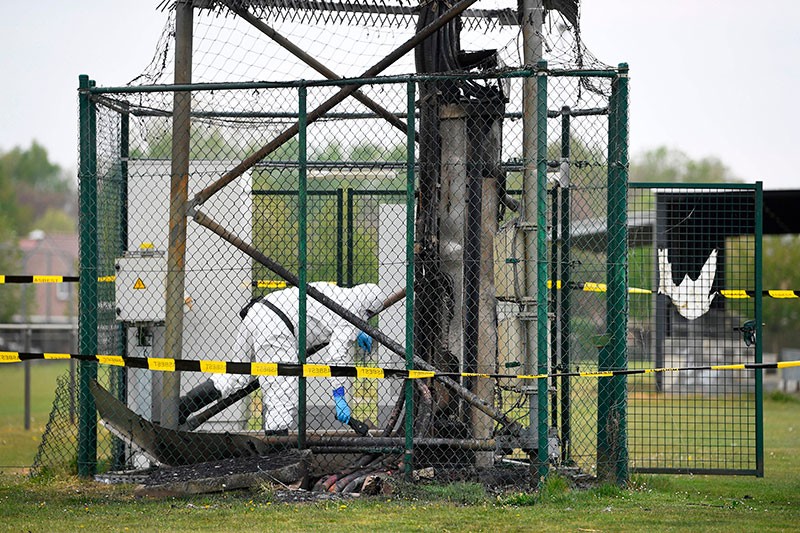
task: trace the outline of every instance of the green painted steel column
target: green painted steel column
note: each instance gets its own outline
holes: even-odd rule
[[[80,142],[79,181],[79,227],[80,247],[79,254],[80,268],[79,305],[79,352],[83,354],[96,354],[98,349],[97,324],[97,266],[98,262],[97,229],[97,175],[96,152],[96,109],[90,98],[89,88],[94,85],[85,74],[79,77],[79,136]],[[87,477],[95,474],[97,465],[97,418],[94,400],[89,390],[90,381],[97,379],[97,362],[79,361],[79,387],[78,391],[79,413],[77,469],[79,476]]]
[[[307,209],[307,138],[306,134],[307,124],[307,86],[301,86],[298,91],[299,109],[299,178],[298,189],[298,269],[299,287],[298,361],[302,364],[306,364],[307,326]],[[301,449],[305,448],[306,442],[307,407],[306,388],[306,378],[301,376],[298,380],[298,447]]]
[[[619,65],[618,76],[612,83],[612,93],[609,108],[609,145],[607,202],[608,206],[607,225],[607,312],[606,316],[607,332],[607,341],[601,349],[598,367],[600,371],[627,368],[627,238],[628,126],[628,66],[624,63]],[[628,481],[627,457],[627,397],[626,376],[600,377],[598,381],[597,460],[598,477],[613,479],[620,485]]]
[[[559,209],[560,213],[561,236],[560,245],[560,276],[562,287],[558,294],[560,314],[558,318],[560,324],[559,333],[560,359],[559,363],[561,372],[569,372],[571,363],[570,358],[571,314],[570,303],[571,287],[570,289],[572,263],[571,256],[571,198],[571,109],[565,105],[562,109],[562,124],[561,149],[562,165],[567,164],[567,183],[562,183]],[[562,377],[560,381],[560,419],[561,429],[560,434],[562,463],[567,464],[571,461],[571,404],[570,389],[571,383],[569,377]]]
[[[405,344],[406,366],[407,371],[413,369],[414,323],[414,250],[415,233],[414,229],[415,156],[416,147],[415,112],[416,88],[415,82],[411,81],[407,83],[407,156],[406,160],[407,170],[406,195],[406,228],[407,232],[406,249],[406,326]],[[405,448],[404,461],[406,477],[410,479],[413,469],[413,384],[411,380],[406,380],[404,384],[405,390]]]
[[[536,227],[537,259],[537,362],[539,375],[548,373],[548,345],[547,341],[548,329],[547,288],[547,200],[546,196],[547,180],[547,93],[548,77],[546,61],[539,61],[536,66],[537,92],[536,112],[537,176],[537,205],[536,209],[537,217]],[[537,460],[537,468],[540,481],[546,477],[548,470],[548,389],[546,381],[539,380],[537,387],[537,403],[538,407],[537,436],[538,449]]]
[[[341,187],[336,189],[337,216],[336,221],[337,227],[336,236],[336,249],[337,265],[336,269],[337,283],[338,286],[343,286],[344,280],[344,239],[343,235],[344,217],[343,208],[344,210],[344,191]]]
[[[762,314],[763,292],[762,280],[763,270],[762,258],[763,218],[763,182],[756,182],[755,199],[755,332],[756,336],[755,351],[755,363],[763,363],[763,344],[762,340],[763,326]],[[764,437],[763,424],[764,420],[763,407],[763,377],[761,369],[757,369],[755,376],[755,418],[756,440],[755,444],[756,464],[756,474],[759,478],[764,476]]]
[[[118,194],[119,210],[118,222],[119,226],[117,253],[121,256],[127,250],[128,240],[128,163],[130,150],[129,133],[129,104],[122,101],[120,105],[119,188]],[[123,367],[114,367],[111,371],[113,391],[117,399],[126,404],[127,400],[127,384],[126,375],[127,369]],[[125,466],[125,450],[126,446],[123,440],[115,437],[113,441],[112,470],[122,470]],[[117,326],[117,336],[116,349],[114,353],[128,355],[125,351],[127,347],[127,324],[120,322]]]

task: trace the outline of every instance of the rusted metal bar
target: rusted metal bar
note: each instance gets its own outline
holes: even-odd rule
[[[196,194],[192,201],[191,210],[205,202],[218,191],[243,174],[257,163],[291,139],[299,132],[299,123],[295,123],[271,141],[245,159],[216,181]],[[436,20],[422,29],[384,58],[364,72],[360,77],[367,78],[377,75],[461,13],[478,0],[461,0],[445,12]],[[311,124],[360,88],[361,84],[354,84],[343,87],[333,96],[308,113],[306,123]]]

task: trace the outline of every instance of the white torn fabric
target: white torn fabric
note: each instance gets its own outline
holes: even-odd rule
[[[717,249],[713,250],[701,270],[697,280],[692,280],[687,273],[676,287],[672,275],[672,265],[668,261],[668,249],[659,249],[658,254],[660,279],[658,293],[669,296],[681,316],[691,320],[698,318],[708,311],[717,293],[710,291],[715,278],[717,263]]]

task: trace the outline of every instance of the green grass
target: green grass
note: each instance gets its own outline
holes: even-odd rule
[[[162,500],[134,499],[130,487],[101,485],[67,476],[38,482],[5,469],[0,479],[1,530],[59,531],[89,529],[100,531],[192,531],[211,528],[222,531],[262,531],[280,527],[288,531],[323,528],[344,531],[401,530],[529,531],[593,530],[614,531],[795,531],[800,520],[800,402],[796,396],[774,393],[765,400],[765,478],[746,477],[635,475],[628,489],[606,484],[587,490],[574,489],[566,479],[551,475],[538,492],[487,493],[478,483],[400,485],[397,494],[372,499],[340,500],[311,504],[279,504],[269,491]],[[22,365],[0,366],[0,422],[2,428],[0,463],[29,466],[49,408],[55,379],[67,366],[33,368],[34,400],[34,431],[22,431]]]
[[[0,365],[0,470],[6,473],[24,471],[31,465],[47,421],[54,397],[56,379],[67,372],[70,363],[62,361],[32,361],[30,365],[31,385],[31,429],[26,431],[24,427],[24,364],[10,364]]]

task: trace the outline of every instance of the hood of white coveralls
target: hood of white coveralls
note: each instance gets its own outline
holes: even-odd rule
[[[378,285],[372,284],[362,284],[351,288],[350,302],[357,302],[362,309],[368,313],[376,313],[382,310],[384,301],[383,292]]]

